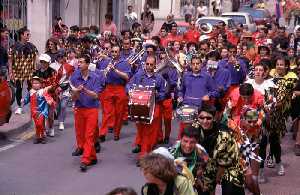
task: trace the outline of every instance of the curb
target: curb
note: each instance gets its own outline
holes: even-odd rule
[[[22,133],[29,129],[32,125],[31,117],[28,117],[28,120],[27,120],[18,126],[11,129],[7,129],[9,128],[7,124],[6,128],[4,125],[4,127],[0,127],[0,140],[7,140],[11,138],[16,136],[17,135]]]

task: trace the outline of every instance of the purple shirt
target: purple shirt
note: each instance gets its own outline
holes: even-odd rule
[[[243,60],[239,59],[238,60],[238,61],[240,65],[240,69],[241,70],[237,71],[232,64],[228,63],[228,59],[224,59],[220,61],[219,60],[218,66],[219,68],[223,68],[229,70],[231,79],[231,85],[235,85],[243,83],[245,81],[247,74],[247,69],[246,65]]]
[[[104,86],[104,82],[103,79],[101,80],[100,76],[95,73],[96,72],[89,71],[89,74],[87,80],[84,80],[79,69],[73,73],[73,74],[70,79],[71,85],[75,87],[82,85],[89,90],[90,90],[98,94],[102,91],[103,91]],[[98,108],[99,106],[99,98],[95,99],[89,96],[83,92],[80,92],[79,99],[78,98],[75,102],[75,107],[78,108]]]
[[[178,73],[176,69],[176,68],[170,66],[172,65],[167,65],[167,66],[158,72],[166,81],[167,83],[166,97],[169,98],[171,97],[171,93],[174,92],[177,86],[178,80]]]
[[[116,73],[112,70],[108,72],[106,76],[106,84],[118,85],[122,85],[125,86],[126,84],[126,80],[122,78]],[[116,65],[115,63],[115,68],[127,74],[130,79],[131,75],[131,68],[127,61],[125,61],[121,59],[122,60],[117,61]],[[104,70],[108,65],[111,61],[111,59],[106,59],[108,60],[101,61],[98,66],[100,70]],[[114,62],[115,61],[111,62],[114,63]]]
[[[213,77],[212,75],[212,79],[215,81],[218,91],[219,91],[219,95],[223,94],[228,90],[231,85],[231,78],[230,73],[228,69],[221,68],[217,68],[216,72],[215,73]],[[207,73],[211,75],[208,70],[205,71],[209,72]]]
[[[210,97],[218,97],[218,94],[215,82],[213,80],[206,72],[202,71],[198,75],[194,75],[192,72],[188,72],[183,75],[182,83],[181,84],[179,90],[178,96],[183,98],[183,104],[186,105],[190,105],[194,106],[201,107],[202,103],[202,97],[206,95]]]
[[[166,95],[166,82],[164,79],[161,75],[155,73],[151,76],[150,77],[146,75],[147,74],[143,71],[139,71],[133,76],[127,85],[127,91],[134,88],[134,85],[151,86],[155,86],[156,96],[156,102],[164,100]]]

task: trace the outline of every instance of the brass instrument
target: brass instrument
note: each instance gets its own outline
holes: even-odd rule
[[[133,65],[137,60],[141,58],[141,55],[142,57],[145,52],[145,49],[143,48],[137,53],[135,53],[129,56],[126,60],[130,65]]]
[[[112,69],[113,69],[116,64],[116,62],[112,63],[113,61],[113,59],[111,59],[107,66],[103,71],[103,74],[106,79],[107,75],[111,70]],[[112,64],[112,66],[108,66],[111,64]]]
[[[213,26],[209,23],[203,23],[199,25],[199,31],[203,33],[204,34],[210,34],[213,30]]]
[[[181,73],[183,72],[183,69],[180,64],[173,59],[171,59],[168,52],[168,48],[165,49],[165,50],[167,57],[167,58],[171,63],[177,70],[180,74]]]

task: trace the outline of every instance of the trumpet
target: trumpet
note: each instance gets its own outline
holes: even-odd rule
[[[176,68],[179,73],[182,73],[183,71],[183,70],[180,64],[173,59],[171,59],[168,52],[168,48],[165,48],[165,53],[166,51],[167,58],[175,68]]]
[[[126,60],[130,65],[133,65],[137,60],[141,58],[141,56],[145,53],[145,49],[143,48],[137,53],[135,53],[129,56]]]
[[[113,59],[111,59],[107,66],[103,71],[103,74],[106,79],[108,73],[113,69],[116,63],[117,62],[112,63],[113,61]],[[112,64],[112,66],[108,66],[111,64]]]

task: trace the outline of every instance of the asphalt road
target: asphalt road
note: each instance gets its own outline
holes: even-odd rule
[[[120,186],[131,186],[138,192],[145,181],[139,169],[135,165],[135,155],[131,154],[132,144],[135,133],[135,126],[131,123],[122,129],[121,139],[116,143],[113,139],[112,134],[109,135],[107,141],[102,144],[102,150],[100,154],[97,154],[99,161],[97,165],[91,168],[85,173],[80,172],[79,167],[80,160],[79,157],[72,157],[71,154],[75,146],[75,139],[73,125],[73,116],[70,112],[66,122],[66,129],[63,131],[56,131],[56,137],[47,139],[49,142],[45,145],[34,145],[31,139],[20,141],[11,147],[4,148],[5,143],[0,144],[0,195],[72,195],[82,194],[91,195],[96,194],[103,195],[115,187]],[[286,170],[286,176],[281,177],[275,176],[275,170],[269,169],[266,170],[269,182],[261,186],[264,195],[277,195],[281,194],[288,195],[300,195],[300,174],[299,163],[300,157],[296,157],[292,152],[292,146],[293,142],[289,136],[286,136],[283,143],[283,159]],[[172,137],[176,137],[177,122],[173,122],[173,126],[175,130]],[[31,129],[27,134],[33,134]]]

